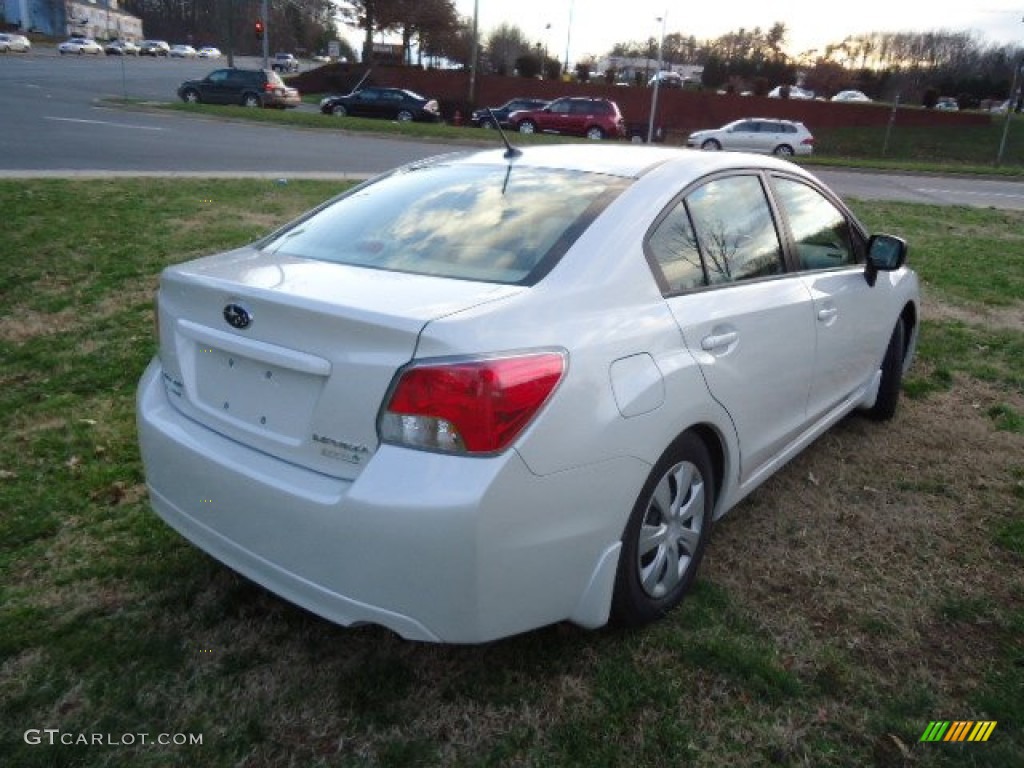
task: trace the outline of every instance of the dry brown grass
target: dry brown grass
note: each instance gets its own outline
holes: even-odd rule
[[[1013,513],[1014,498],[1005,492],[1024,463],[1024,435],[996,430],[986,412],[988,404],[1010,401],[1020,408],[1022,398],[972,380],[962,380],[952,390],[921,401],[904,400],[893,422],[881,426],[854,416],[828,433],[729,515],[714,533],[705,576],[724,585],[799,667],[820,662],[822,649],[832,647],[858,661],[857,674],[869,675],[878,689],[896,693],[912,679],[945,696],[961,697],[972,678],[964,675],[965,664],[991,650],[992,638],[977,627],[952,625],[936,615],[936,606],[946,601],[973,601],[997,611],[1008,609],[1024,594],[1019,558],[993,545],[990,530]]]

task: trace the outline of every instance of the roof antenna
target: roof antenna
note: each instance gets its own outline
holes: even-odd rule
[[[487,107],[487,112],[493,124],[497,129],[506,147],[506,151],[503,156],[510,159],[521,155],[522,151],[512,146],[499,121],[495,116],[491,108]]]

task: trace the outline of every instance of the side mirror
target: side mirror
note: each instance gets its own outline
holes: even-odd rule
[[[895,271],[902,267],[905,262],[907,253],[907,243],[899,237],[883,234],[877,234],[870,237],[868,244],[865,274],[865,279],[870,286],[875,286],[878,271]]]

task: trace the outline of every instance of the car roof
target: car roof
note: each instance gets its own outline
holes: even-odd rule
[[[705,152],[691,149],[630,144],[593,145],[577,144],[543,145],[522,147],[518,156],[508,159],[504,147],[444,155],[411,164],[407,167],[449,163],[516,165],[604,174],[626,178],[637,178],[660,166],[675,165],[682,176],[690,176],[694,179],[722,170],[758,168],[782,170],[799,175],[807,175],[800,167],[776,158],[739,152]]]

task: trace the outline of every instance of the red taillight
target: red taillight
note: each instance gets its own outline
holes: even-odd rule
[[[803,139],[801,143],[805,145],[813,145],[814,143],[814,139],[813,137],[810,137]]]
[[[275,91],[277,87],[275,84],[268,82],[264,83],[263,90],[266,92],[271,93]]]
[[[549,397],[562,377],[565,365],[562,354],[552,352],[509,357],[411,367],[401,374],[380,421],[382,440],[412,447],[459,453],[492,453],[506,449],[530,422]]]

